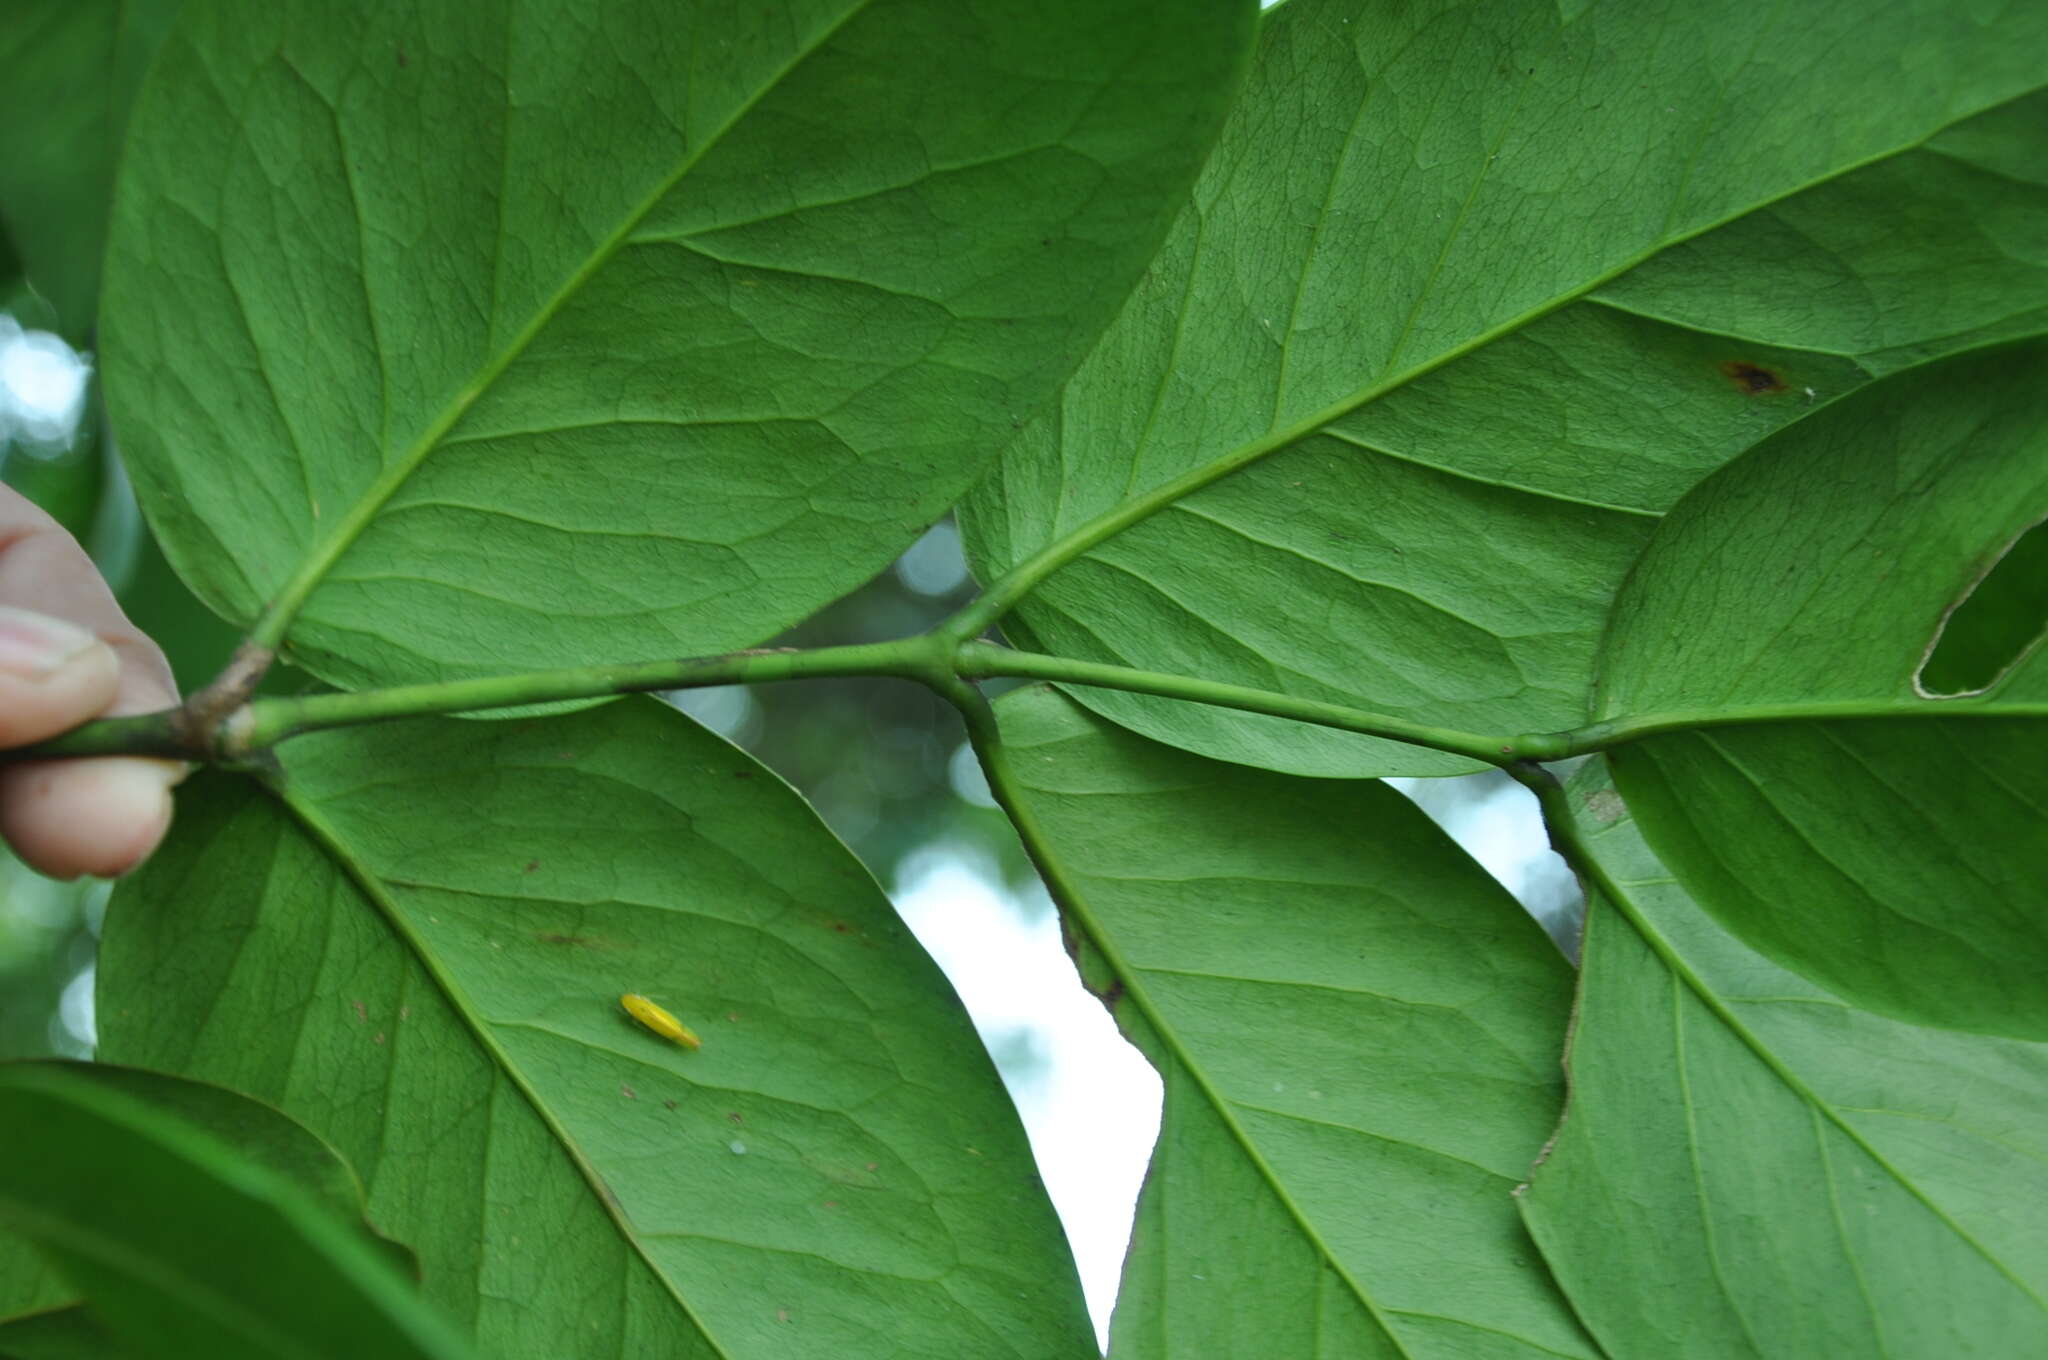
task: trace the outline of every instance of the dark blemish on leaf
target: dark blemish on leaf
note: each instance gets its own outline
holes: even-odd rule
[[[622,1095],[629,1100],[637,1100],[637,1094],[633,1087],[628,1084],[622,1084],[620,1090]]]
[[[832,923],[831,929],[835,932],[844,934],[852,932],[852,927],[844,922],[835,922]]]
[[[839,1201],[833,1200],[827,1200],[822,1202],[822,1207],[829,1209],[835,1209],[839,1207]]]
[[[729,1121],[736,1125],[741,1125],[744,1121],[743,1115],[738,1112],[728,1112],[727,1117]]]
[[[548,932],[536,934],[536,939],[543,943],[561,946],[584,946],[592,943],[591,937]]]
[[[672,1111],[678,1109],[678,1102],[673,1099],[666,1099],[663,1103],[665,1108]]]
[[[397,64],[401,69],[409,68],[409,61],[406,53],[402,45],[395,48]]]
[[[1099,999],[1105,1007],[1113,1011],[1120,1000],[1125,991],[1125,985],[1121,979],[1117,979],[1099,994]]]
[[[522,873],[530,874],[540,867],[540,861],[537,859],[532,859],[523,868]]]
[[[1748,395],[1759,396],[1785,391],[1788,385],[1781,376],[1769,369],[1746,360],[1727,360],[1718,365],[1722,374],[1741,391]]]
[[[739,780],[749,780],[754,776],[751,770],[734,770],[733,777]]]

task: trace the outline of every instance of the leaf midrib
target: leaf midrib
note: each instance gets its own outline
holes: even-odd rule
[[[713,149],[796,70],[869,8],[874,0],[854,0],[809,45],[800,47],[638,203],[496,354],[492,355],[396,461],[387,466],[363,492],[326,538],[314,547],[257,620],[249,635],[252,642],[275,650],[305,602],[384,507],[473,406],[488,391],[568,302],[626,245],[642,222]]]

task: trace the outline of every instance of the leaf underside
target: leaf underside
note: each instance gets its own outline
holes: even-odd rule
[[[107,388],[143,505],[173,564],[214,609],[244,624],[277,599],[290,658],[345,686],[730,649],[761,641],[866,580],[945,511],[1076,362],[1152,249],[1228,103],[1253,11],[1248,0],[1010,5],[939,0],[814,0],[769,11],[742,0],[682,7],[645,0],[592,8],[537,0],[371,7],[247,2],[189,7],[139,101],[108,247]]]
[[[967,507],[967,544],[984,580],[1107,511],[1187,477],[1241,468],[1155,512],[1052,575],[1004,624],[1018,643],[1066,655],[1210,677],[1451,727],[1506,735],[1572,728],[1588,718],[1601,636],[1616,592],[1663,515],[1698,480],[1775,432],[1885,373],[2048,325],[2048,104],[2048,14],[2011,12],[1983,25],[1941,0],[1822,14],[1803,2],[1741,6],[1529,3],[1414,6],[1395,16],[1358,0],[1293,0],[1268,14],[1250,83],[1160,257],[1063,395],[1058,417],[1027,429]],[[1074,691],[1090,707],[1159,740],[1242,763],[1317,775],[1438,774],[1472,766],[1453,757],[1286,721],[1101,690]]]
[[[1526,1218],[1578,1310],[1611,1354],[1692,1357],[1879,1355],[1914,1357],[2026,1354],[2048,1328],[2048,1232],[2036,1208],[2048,1194],[2048,1124],[2039,1116],[2048,1078],[2048,1045],[1920,1027],[1868,1012],[1769,961],[1718,927],[1667,874],[1595,765],[1573,781],[1572,803],[1594,857],[1625,902],[1593,894],[1570,1063],[1572,1097],[1561,1132],[1523,1199]]]
[[[220,1081],[273,1102],[335,1143],[365,1178],[373,1220],[418,1251],[427,1294],[470,1327],[486,1355],[812,1356],[924,1344],[966,1357],[1092,1353],[1078,1285],[1013,1112],[957,1000],[862,869],[779,779],[671,709],[639,699],[541,723],[417,722],[298,740],[289,747],[281,799],[214,777],[184,795],[185,836],[115,894],[100,965],[102,1050],[110,1057]],[[649,994],[704,1036],[691,1053],[637,1026],[619,1007],[623,992]]]
[[[1510,1193],[1554,1119],[1570,969],[1538,926],[1410,802],[1377,781],[1336,786],[1194,757],[1122,732],[1048,688],[1006,695],[996,706],[1021,788],[1021,812],[1036,824],[1089,980],[1165,1080],[1163,1121],[1118,1299],[1111,1354],[1120,1358],[1594,1355],[1516,1221]]]

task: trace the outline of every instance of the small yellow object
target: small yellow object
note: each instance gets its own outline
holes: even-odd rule
[[[702,1047],[700,1038],[668,1011],[643,995],[629,993],[621,996],[621,1005],[632,1018],[651,1031],[685,1048],[693,1050]]]

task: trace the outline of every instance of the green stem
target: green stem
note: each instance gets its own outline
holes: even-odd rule
[[[806,650],[778,649],[746,651],[719,656],[565,669],[365,691],[255,700],[222,727],[224,753],[233,756],[263,749],[292,736],[320,729],[420,716],[484,710],[612,696],[626,693],[824,677],[893,676],[926,681],[947,671],[941,646],[925,635],[887,642]]]
[[[1293,696],[1193,678],[1017,651],[977,641],[961,645],[955,662],[957,673],[967,679],[1007,676],[1095,686],[1265,714],[1441,750],[1497,765],[1525,759],[1555,759],[1556,737],[1504,738],[1415,723],[1401,718]]]
[[[966,681],[1010,677],[1092,686],[1254,713],[1393,740],[1504,767],[1592,753],[1661,733],[1727,726],[1853,719],[2048,719],[2048,703],[1927,702],[1903,707],[1896,701],[1833,701],[1731,710],[1690,710],[1616,718],[1561,732],[1495,735],[1427,725],[1390,715],[1203,679],[1018,651],[982,642],[955,643],[948,629],[881,643],[802,650],[755,650],[720,656],[574,668],[364,691],[253,699],[218,722],[195,722],[188,707],[91,722],[42,743],[0,752],[0,762],[124,754],[235,762],[302,733],[371,722],[607,697],[624,693],[829,677],[893,676],[925,683],[951,698]]]
[[[1872,701],[1818,701],[1760,706],[1746,709],[1697,709],[1622,716],[1535,738],[1535,742],[1554,751],[1536,759],[1555,759],[1597,752],[1659,734],[1705,728],[1835,720],[1988,718],[1993,719],[2048,719],[2048,702],[2003,702],[1994,704],[1973,700]],[[1532,738],[1517,739],[1526,745]]]

